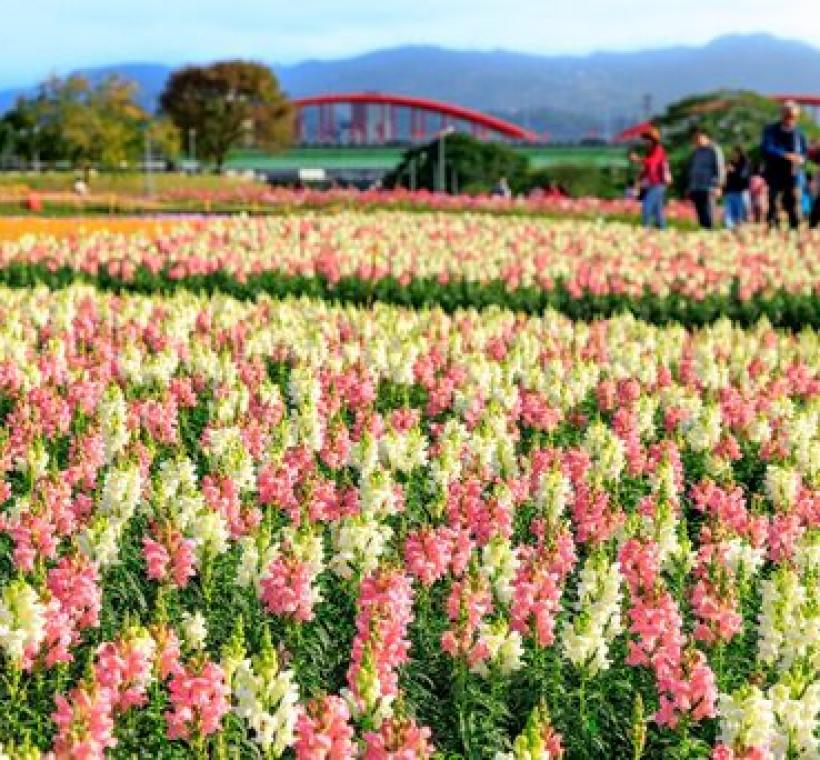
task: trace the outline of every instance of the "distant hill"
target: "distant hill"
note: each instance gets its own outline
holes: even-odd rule
[[[609,133],[643,116],[648,95],[652,111],[661,111],[667,104],[686,95],[721,88],[750,89],[762,92],[820,92],[820,49],[804,43],[780,39],[764,34],[723,36],[702,47],[677,47],[626,53],[596,53],[585,56],[539,56],[506,51],[467,51],[419,46],[396,47],[335,61],[307,61],[291,66],[273,65],[285,90],[294,97],[329,91],[375,90],[427,96],[501,114],[538,131],[549,130],[555,137],[576,136],[593,129]],[[161,64],[127,64],[87,70],[94,79],[115,71],[139,82],[142,102],[153,106],[170,68]],[[8,107],[21,90],[0,92],[0,110]]]
[[[749,89],[765,93],[788,92],[820,92],[820,49],[806,44],[761,34],[723,36],[702,47],[677,47],[628,53],[597,53],[587,56],[538,56],[504,51],[482,52],[449,50],[431,47],[402,47],[331,62],[308,61],[291,67],[275,67],[286,90],[295,96],[327,91],[368,89],[422,94],[510,116],[516,120],[538,130],[549,128],[549,122],[590,124],[609,132],[644,115],[644,95],[651,96],[650,108],[656,112],[683,96],[721,88]]]
[[[137,99],[142,106],[150,110],[155,110],[159,95],[172,68],[164,64],[150,63],[127,63],[108,66],[75,70],[70,73],[86,76],[93,84],[112,74],[116,74],[126,79],[136,82],[138,86]],[[16,99],[22,95],[30,95],[35,93],[37,88],[34,86],[0,90],[0,113],[4,112],[13,106]]]

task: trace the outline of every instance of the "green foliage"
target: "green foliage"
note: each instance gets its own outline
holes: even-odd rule
[[[281,149],[291,142],[293,127],[293,112],[290,104],[280,90],[278,82],[270,68],[262,64],[237,60],[218,62],[205,67],[191,66],[178,70],[171,75],[160,98],[161,109],[185,135],[195,129],[198,156],[221,168],[230,149],[241,145],[272,150]]]
[[[445,191],[450,192],[485,193],[491,190],[501,177],[505,177],[513,188],[523,186],[526,182],[529,162],[527,158],[505,145],[481,141],[461,133],[453,133],[430,143],[408,149],[397,167],[384,178],[384,186],[392,188],[439,190],[439,167],[440,141],[444,139]]]
[[[136,84],[115,76],[108,77],[94,87],[84,77],[72,76],[65,79],[55,77],[42,84],[37,94],[33,98],[20,97],[13,109],[2,118],[3,132],[11,136],[6,150],[32,161],[37,157],[46,163],[67,162],[73,166],[96,166],[120,169],[130,163],[140,160],[143,149],[143,135],[146,128],[150,131],[163,155],[172,156],[178,152],[178,138],[166,122],[153,120],[135,102]]]
[[[551,308],[574,319],[589,320],[629,312],[646,322],[657,324],[676,322],[688,326],[702,326],[725,318],[742,325],[755,325],[763,316],[774,326],[796,330],[820,327],[820,297],[816,294],[799,294],[784,292],[759,293],[746,300],[740,300],[735,287],[731,293],[712,293],[700,301],[675,294],[660,296],[648,290],[639,298],[619,294],[597,295],[588,292],[573,296],[559,278],[550,291],[535,287],[509,288],[501,279],[484,283],[457,280],[441,283],[435,278],[417,278],[405,286],[392,276],[372,281],[349,275],[332,284],[322,276],[292,275],[271,271],[251,276],[241,282],[222,271],[179,279],[169,278],[165,272],[154,273],[144,268],[138,269],[133,279],[125,282],[102,271],[93,277],[64,267],[51,272],[45,265],[13,263],[0,270],[0,283],[13,287],[30,287],[42,283],[51,288],[63,287],[75,281],[92,282],[96,287],[117,292],[168,293],[180,289],[209,293],[224,293],[239,299],[251,299],[262,293],[277,298],[306,296],[335,302],[368,305],[376,301],[414,307],[437,306],[449,312],[461,309],[497,306],[535,315]]]
[[[526,192],[535,189],[543,189],[556,185],[564,189],[570,197],[594,197],[611,199],[622,197],[628,178],[628,170],[624,167],[613,165],[567,164],[558,164],[533,171],[528,176],[523,186],[514,188],[517,191]]]

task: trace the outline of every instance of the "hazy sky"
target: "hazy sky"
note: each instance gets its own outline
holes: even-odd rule
[[[309,58],[331,58],[404,43],[423,43],[465,48],[503,48],[545,54],[589,52],[595,50],[624,50],[676,44],[698,44],[729,32],[766,31],[776,35],[803,40],[820,47],[820,0],[301,0],[0,0],[0,85],[26,84],[52,73],[62,73],[76,67],[125,62],[154,61],[174,64],[231,56],[253,57],[273,62],[291,63]]]

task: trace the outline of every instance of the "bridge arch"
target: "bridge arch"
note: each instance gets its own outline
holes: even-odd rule
[[[304,143],[315,134],[316,141],[322,143],[340,142],[341,132],[336,107],[346,107],[351,110],[347,128],[349,141],[355,144],[384,143],[399,140],[402,131],[410,141],[422,141],[459,122],[466,124],[474,136],[485,139],[494,134],[509,140],[531,142],[538,139],[535,133],[503,119],[458,105],[428,98],[377,92],[354,92],[350,93],[332,93],[298,98],[293,100],[296,111],[298,141]],[[309,125],[306,117],[308,109],[318,108],[318,119]],[[438,117],[438,128],[428,129],[429,116]],[[404,120],[406,129],[400,130],[399,122],[401,110],[407,111]],[[375,123],[369,118],[375,109]]]

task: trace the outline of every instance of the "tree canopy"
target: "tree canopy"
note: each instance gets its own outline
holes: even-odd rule
[[[293,131],[293,111],[289,102],[280,90],[277,79],[269,67],[258,63],[237,60],[220,62],[205,66],[191,66],[178,70],[171,75],[160,98],[161,109],[184,134],[195,130],[198,155],[221,168],[230,150],[237,145],[256,146],[270,151],[283,148],[291,142]]]
[[[94,85],[82,76],[71,76],[64,79],[54,77],[44,82],[34,97],[21,97],[3,118],[0,132],[4,132],[8,150],[31,161],[36,157],[47,163],[68,162],[75,166],[96,166],[118,168],[141,158],[145,130],[157,136],[155,143],[164,156],[173,157],[178,150],[178,137],[169,124],[154,119],[135,102],[136,84],[115,76],[109,77]]]
[[[485,192],[489,190],[504,176],[514,190],[521,187],[527,180],[529,162],[527,158],[505,145],[480,141],[466,134],[454,133],[445,137],[444,161],[445,165],[445,190],[449,192]],[[385,186],[434,190],[438,188],[439,140],[407,150],[400,163],[384,180]]]

